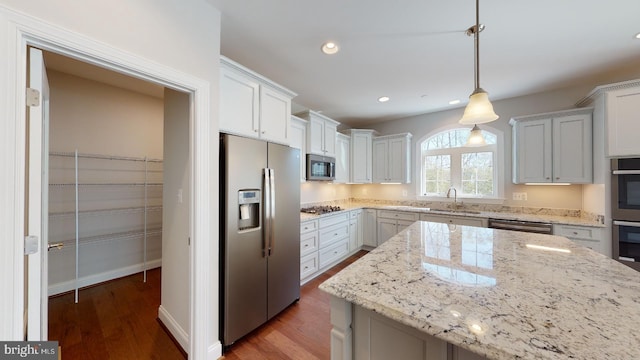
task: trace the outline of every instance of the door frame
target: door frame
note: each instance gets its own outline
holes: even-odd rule
[[[0,262],[0,283],[9,288],[9,297],[0,298],[0,305],[4,312],[0,316],[0,332],[6,339],[21,340],[23,336],[24,292],[24,265],[23,240],[25,235],[24,222],[26,205],[24,200],[26,107],[25,100],[27,61],[27,47],[32,46],[127,75],[190,94],[192,112],[190,118],[191,185],[190,230],[191,239],[190,256],[190,304],[189,357],[200,359],[215,359],[221,355],[221,343],[216,339],[218,316],[214,311],[217,307],[218,280],[214,275],[218,268],[217,251],[211,224],[213,203],[211,154],[214,149],[212,143],[216,137],[212,136],[211,85],[208,81],[156,63],[89,38],[63,29],[2,7],[0,11],[0,24],[7,32],[5,36],[0,38],[0,48],[6,49],[6,71],[0,70],[0,81],[6,81],[6,95],[0,95],[0,104],[5,109],[0,111],[8,122],[0,127],[9,131],[4,134],[0,130],[0,166],[6,171],[2,180],[9,188],[0,189],[1,208],[0,214],[6,227],[0,231],[0,239],[5,238]]]

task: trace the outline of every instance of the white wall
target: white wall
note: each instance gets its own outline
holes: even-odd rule
[[[190,171],[189,124],[188,120],[190,104],[188,94],[166,89],[165,94],[165,110],[164,125],[165,129],[164,146],[164,174],[163,203],[165,207],[163,214],[163,230],[162,249],[164,254],[169,254],[163,259],[160,318],[184,348],[188,350],[188,336],[190,328],[189,283],[190,258],[189,253],[190,219],[189,215]]]
[[[19,340],[22,333],[22,295],[23,286],[21,246],[24,218],[24,143],[25,125],[17,92],[24,65],[15,61],[23,57],[23,51],[15,39],[22,39],[15,29],[28,28],[40,39],[49,39],[52,31],[43,30],[52,28],[56,38],[66,47],[92,53],[115,63],[135,64],[137,68],[158,69],[160,79],[189,79],[185,82],[201,89],[203,84],[209,84],[209,88],[199,92],[209,97],[196,103],[196,112],[210,116],[207,122],[198,121],[205,130],[194,135],[200,140],[196,144],[197,149],[210,149],[208,154],[197,154],[196,179],[211,179],[210,183],[195,182],[199,191],[208,195],[198,198],[195,206],[208,215],[208,223],[196,222],[194,226],[197,232],[208,235],[193,241],[207,242],[199,258],[206,257],[209,261],[196,264],[201,269],[218,269],[218,194],[218,136],[218,68],[220,41],[220,12],[204,0],[141,0],[137,1],[117,0],[107,2],[94,0],[82,1],[0,0],[0,48],[3,55],[0,59],[0,145],[4,151],[0,155],[0,201],[4,208],[0,217],[0,245],[4,250],[0,256],[0,277],[6,293],[0,299],[0,339]],[[207,302],[207,310],[195,315],[199,324],[207,324],[196,338],[195,352],[201,358],[219,355],[217,301],[218,297],[218,277],[208,272],[196,276],[208,283],[198,291],[198,303]],[[99,55],[90,48],[94,44],[94,48],[110,49]],[[156,77],[156,73],[149,72],[149,76]],[[62,36],[66,32],[73,36]]]

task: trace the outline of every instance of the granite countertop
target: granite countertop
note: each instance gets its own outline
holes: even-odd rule
[[[321,290],[453,344],[493,359],[640,359],[640,333],[637,329],[640,322],[640,278],[637,272],[603,255],[577,245],[563,237],[463,226],[458,226],[451,232],[446,223],[416,222],[319,286]],[[532,248],[527,245],[545,246],[559,251]]]
[[[481,218],[490,218],[506,220],[514,220],[538,222],[543,222],[555,224],[572,225],[596,227],[606,227],[603,223],[588,219],[578,217],[551,215],[542,213],[536,214],[505,212],[477,211],[465,211],[464,209],[455,211],[444,209],[434,209],[426,207],[386,205],[358,203],[349,203],[340,205],[345,211],[357,209],[370,208],[381,210],[389,210],[406,211],[437,215],[455,216],[459,216]],[[316,219],[322,216],[328,216],[336,214],[340,212],[332,212],[320,215],[301,213],[300,218],[301,221]]]

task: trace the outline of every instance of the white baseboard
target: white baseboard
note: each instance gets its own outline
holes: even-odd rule
[[[138,264],[101,273],[79,278],[77,282],[77,287],[80,288],[92,285],[141,272],[144,270],[144,264]],[[74,290],[76,286],[76,282],[72,280],[50,285],[48,287],[48,295],[51,296]],[[158,259],[156,260],[148,261],[146,266],[147,270],[153,269],[162,266],[162,259]]]
[[[158,311],[158,318],[176,340],[185,352],[189,353],[189,336],[187,332],[180,326],[166,309],[160,304]]]
[[[222,355],[222,345],[220,341],[216,341],[215,343],[211,345],[208,349],[208,353],[207,358],[210,360],[215,360],[219,359]]]

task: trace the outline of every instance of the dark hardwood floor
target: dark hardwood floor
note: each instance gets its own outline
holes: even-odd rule
[[[186,359],[187,357],[175,343],[157,319],[157,315],[160,299],[161,269],[147,271],[147,282],[143,283],[143,277],[141,273],[118,279],[80,290],[78,304],[74,303],[74,293],[51,297],[49,301],[49,339],[58,341],[61,348],[62,358],[66,360],[85,359],[105,360],[144,359]]]
[[[49,301],[49,340],[58,340],[62,350],[62,358],[66,360],[85,359],[107,360],[142,359],[187,359],[186,355],[175,342],[157,319],[157,313],[160,302],[160,289],[161,269],[148,270],[147,283],[142,282],[142,274],[137,274],[80,290],[79,303],[75,305],[73,293],[52,297]],[[318,285],[364,255],[367,251],[360,251],[303,286],[301,290],[301,299],[269,322],[233,344],[223,355],[224,360],[293,359],[330,359],[330,313],[329,296],[318,289]]]

